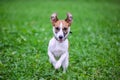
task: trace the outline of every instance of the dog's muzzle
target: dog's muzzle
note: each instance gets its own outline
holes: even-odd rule
[[[60,42],[62,42],[66,40],[66,38],[63,38],[65,37],[60,35],[57,39],[56,35],[55,38],[58,42],[62,43]]]

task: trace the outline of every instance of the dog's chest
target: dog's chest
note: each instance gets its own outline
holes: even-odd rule
[[[62,43],[58,43],[54,38],[50,41],[49,48],[49,49],[55,57],[59,57],[63,54],[65,54],[68,50],[68,40],[66,40]]]
[[[54,45],[54,47],[52,51],[52,52],[54,55],[54,56],[58,57],[65,53],[66,50],[64,45]]]

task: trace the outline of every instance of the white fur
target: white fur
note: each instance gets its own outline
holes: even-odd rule
[[[65,73],[68,66],[68,59],[69,55],[68,50],[68,39],[67,39],[61,43],[58,41],[53,37],[50,41],[49,43],[48,50],[48,54],[50,63],[52,63],[55,69],[59,69],[62,65],[63,69],[63,73],[64,71]],[[58,60],[55,58],[60,58]]]
[[[63,36],[64,36],[62,29],[63,24],[61,22],[60,25],[60,31],[57,33],[59,37],[60,35]]]

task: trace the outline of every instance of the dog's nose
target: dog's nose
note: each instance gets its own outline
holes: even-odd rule
[[[59,36],[59,39],[63,39],[63,36]]]

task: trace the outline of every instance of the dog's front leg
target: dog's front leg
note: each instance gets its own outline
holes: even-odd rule
[[[65,59],[67,54],[65,53],[64,53],[57,62],[55,66],[55,69],[59,69],[62,63]]]
[[[49,59],[51,64],[52,63],[55,68],[56,61],[57,63],[56,59],[55,59],[53,54],[49,51],[48,52]]]

